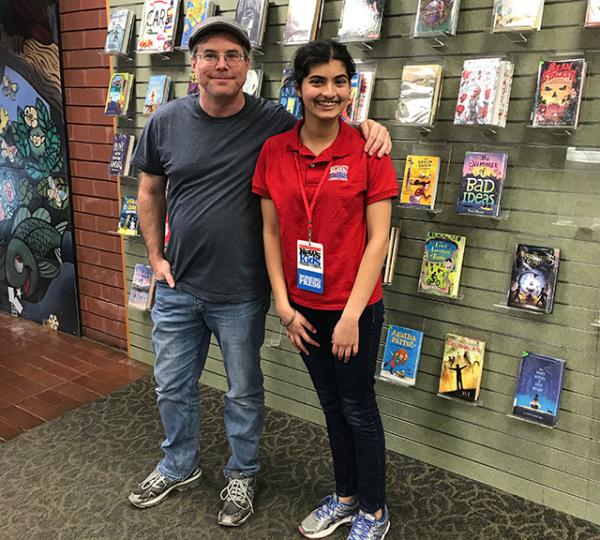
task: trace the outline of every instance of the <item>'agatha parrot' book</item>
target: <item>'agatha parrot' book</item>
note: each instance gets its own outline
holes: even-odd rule
[[[390,324],[388,331],[380,375],[381,377],[391,381],[400,383],[411,386],[415,384],[423,337],[423,332]]]
[[[475,339],[448,333],[446,337],[438,391],[443,397],[451,397],[473,402],[477,402],[479,398],[483,369],[485,342]]]
[[[436,156],[407,155],[405,168],[400,197],[400,205],[404,207],[427,209],[433,209],[435,204],[436,194],[439,177],[441,159]]]
[[[418,287],[419,292],[454,298],[458,297],[460,278],[466,243],[466,237],[452,234],[429,232],[426,239]]]

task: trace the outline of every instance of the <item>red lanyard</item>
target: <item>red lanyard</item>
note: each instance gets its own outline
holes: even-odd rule
[[[298,156],[296,153],[295,158],[295,162],[298,180],[308,221],[308,239],[309,245],[312,241],[312,220],[315,206],[318,198],[328,176],[331,168],[326,168],[321,178],[310,203],[309,204],[305,186],[301,174]]]

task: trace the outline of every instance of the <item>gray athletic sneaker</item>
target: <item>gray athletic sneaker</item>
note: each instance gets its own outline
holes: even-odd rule
[[[383,540],[386,536],[390,527],[390,522],[387,507],[384,507],[383,516],[379,521],[373,514],[366,513],[361,510],[359,512],[354,518],[352,522],[352,527],[347,540]]]
[[[323,538],[331,534],[340,526],[344,524],[349,524],[358,511],[358,502],[356,501],[352,504],[346,504],[339,501],[338,495],[334,493],[333,495],[328,496],[321,501],[316,509],[304,519],[299,527],[299,532],[306,537],[313,539]]]
[[[129,495],[128,500],[135,506],[139,508],[147,508],[160,503],[168,496],[171,491],[176,490],[181,491],[189,488],[203,475],[199,464],[187,477],[182,480],[176,481],[171,480],[159,473],[158,470],[154,470],[146,479],[142,481],[136,489]]]
[[[233,472],[227,479],[227,484],[220,494],[221,499],[224,503],[218,515],[218,522],[220,525],[233,527],[239,526],[246,522],[254,511],[253,506],[253,502],[256,489],[256,479],[239,472]]]

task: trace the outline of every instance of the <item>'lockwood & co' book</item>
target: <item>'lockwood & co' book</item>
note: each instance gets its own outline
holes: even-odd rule
[[[439,396],[456,398],[472,402],[477,402],[479,398],[483,369],[485,342],[475,339],[448,333],[446,337],[439,384]]]

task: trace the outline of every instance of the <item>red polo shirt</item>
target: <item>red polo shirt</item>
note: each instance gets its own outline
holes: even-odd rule
[[[270,138],[265,143],[259,156],[253,179],[253,193],[273,201],[279,221],[283,264],[289,298],[297,304],[314,309],[343,310],[350,295],[366,245],[366,205],[399,195],[397,179],[390,156],[370,157],[364,151],[365,141],[357,130],[340,121],[340,132],[333,144],[316,157],[300,141],[301,120],[293,130]],[[312,240],[324,245],[324,294],[317,294],[297,288],[297,240],[308,240],[308,220],[299,184],[298,169],[310,203],[317,187],[326,170],[328,175],[314,208]],[[369,305],[382,299],[381,275],[370,297]]]

